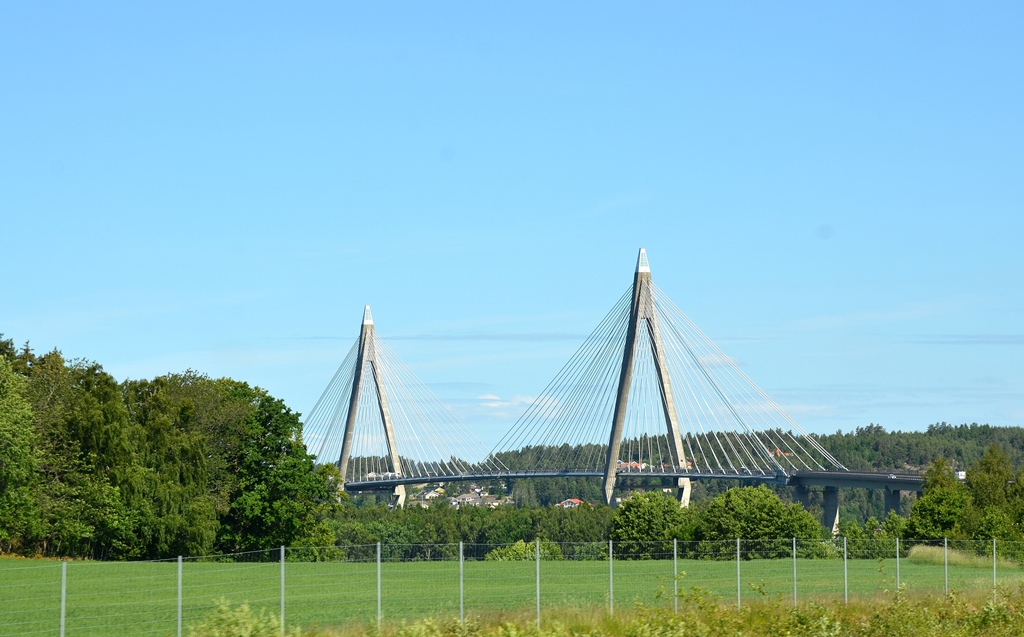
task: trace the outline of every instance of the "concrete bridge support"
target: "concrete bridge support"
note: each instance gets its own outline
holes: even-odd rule
[[[689,507],[692,489],[691,480],[688,478],[679,478],[677,481],[677,496],[680,501],[681,507],[685,508]]]
[[[839,510],[839,506],[838,487],[830,486],[824,487],[822,504],[823,508],[822,525],[832,530],[833,535],[838,534]],[[809,510],[811,506],[811,488],[805,485],[797,485],[795,488],[796,492],[795,497],[796,501],[803,505],[805,509]]]
[[[799,485],[795,487],[795,500],[802,505],[805,510],[809,510],[811,505],[810,496],[810,488],[804,485]]]
[[[890,511],[895,511],[898,515],[902,515],[901,498],[902,492],[898,490],[894,490],[884,489],[884,512],[887,517]]]
[[[824,488],[823,501],[823,526],[830,529],[833,536],[838,535],[839,513],[839,494],[838,487],[827,486]]]

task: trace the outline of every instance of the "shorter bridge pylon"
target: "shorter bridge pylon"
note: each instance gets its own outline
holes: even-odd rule
[[[349,401],[340,457],[338,461],[339,471],[344,478],[347,474],[363,382],[373,382],[372,393],[376,395],[377,406],[384,433],[390,474],[401,475],[402,467],[398,452],[393,425],[388,407],[387,392],[382,381],[382,371],[378,360],[374,325],[370,305],[365,305],[358,346],[358,351]],[[404,506],[406,493],[404,484],[395,485],[396,506]]]
[[[488,454],[485,447],[459,420],[401,361],[377,334],[369,305],[364,308],[359,337],[304,422],[304,440],[320,462],[336,463],[346,489],[367,490],[392,489],[397,507],[405,503],[406,485],[439,481],[458,476],[499,473],[505,466]]]

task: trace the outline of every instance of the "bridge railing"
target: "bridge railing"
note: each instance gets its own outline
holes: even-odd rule
[[[283,610],[285,625],[298,627],[365,625],[431,616],[455,621],[496,612],[554,616],[561,608],[613,613],[640,604],[676,609],[681,598],[694,594],[729,605],[741,606],[764,600],[787,603],[960,593],[988,597],[1024,589],[1024,542],[942,540],[910,543],[893,539],[841,537],[829,540],[792,538],[685,542],[671,540],[585,543],[519,542],[508,544],[439,543],[435,544],[368,543],[321,547],[291,547],[224,555],[190,557],[144,562],[109,562],[0,559],[0,632],[4,635],[176,635],[224,605],[247,604],[255,611],[279,617]]]

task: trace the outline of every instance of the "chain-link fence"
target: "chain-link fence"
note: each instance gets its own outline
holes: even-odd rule
[[[639,604],[677,609],[680,594],[698,589],[702,596],[740,607],[762,598],[781,603],[869,598],[880,595],[915,595],[973,591],[994,595],[1024,586],[1024,543],[948,540],[908,543],[893,539],[856,539],[839,537],[832,540],[785,539],[689,542],[523,543],[504,545],[460,544],[378,544],[307,548],[284,548],[236,554],[142,562],[40,561],[0,558],[0,636],[182,635],[220,603],[247,604],[253,609],[285,617],[282,625],[306,627],[378,623],[427,617],[462,618],[490,612],[511,611],[534,614],[541,623],[545,613],[565,609],[592,609],[610,613]]]

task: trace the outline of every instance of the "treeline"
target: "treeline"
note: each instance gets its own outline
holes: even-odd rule
[[[964,470],[979,459],[994,444],[1005,452],[1012,466],[1024,466],[1024,427],[995,427],[988,425],[971,424],[953,425],[943,422],[927,426],[927,430],[918,432],[887,431],[881,426],[873,424],[856,429],[852,432],[817,436],[818,441],[849,470],[894,471],[920,473],[936,458],[944,458],[957,470]]]
[[[962,471],[980,459],[987,449],[994,445],[1005,453],[1011,466],[1017,468],[1024,466],[1024,427],[995,427],[984,424],[969,424],[953,425],[943,422],[929,425],[926,430],[913,432],[889,431],[878,425],[873,424],[848,432],[817,436],[818,440],[841,463],[850,470],[888,472],[922,473],[931,462],[938,458],[946,459],[953,470]],[[861,489],[844,489],[840,491],[841,507],[841,520],[855,520],[862,523],[871,518],[882,519],[884,511],[884,498],[880,491]],[[903,506],[907,511],[913,504],[915,496],[907,495]],[[816,493],[811,506],[816,512],[820,510],[820,499]]]
[[[614,510],[600,504],[584,505],[574,509],[502,507],[492,511],[484,508],[437,506],[390,511],[386,506],[346,506],[336,509],[328,522],[338,540],[339,550],[371,558],[377,542],[381,542],[386,559],[426,559],[455,556],[459,541],[467,543],[467,555],[491,559],[532,559],[533,542],[540,539],[542,552],[548,559],[600,556],[608,539],[614,540],[619,557],[641,559],[670,555],[676,539],[680,556],[714,558],[730,555],[735,539],[756,540],[743,546],[744,558],[789,556],[790,538],[825,539],[833,537],[803,505],[787,502],[766,485],[730,488],[714,497],[698,501],[684,510],[674,498],[658,489],[634,493]],[[848,546],[857,556],[892,555],[893,539],[902,539],[904,555],[912,544],[944,538],[982,541],[984,551],[992,538],[1020,543],[1002,548],[1005,554],[1024,559],[1024,470],[1015,473],[1008,456],[993,444],[966,469],[966,481],[957,480],[952,464],[940,458],[925,468],[925,493],[913,503],[907,518],[893,512],[883,519],[869,518],[863,525],[854,519],[841,520],[839,532],[854,542]],[[823,556],[829,544],[802,543],[799,550],[808,557]],[[497,545],[508,545],[494,558]]]
[[[152,558],[245,551],[289,544],[332,543],[335,538],[323,521],[337,504],[337,474],[333,466],[316,466],[302,443],[299,416],[265,391],[231,379],[212,379],[189,371],[148,380],[117,381],[94,362],[65,360],[57,350],[40,356],[0,337],[0,552],[107,559]]]
[[[462,507],[458,509],[442,504],[425,508],[414,506],[392,510],[384,505],[358,507],[349,505],[337,510],[326,520],[340,545],[367,545],[381,542],[392,546],[391,550],[400,545],[456,545],[460,542],[490,547],[522,541],[531,542],[537,539],[570,543],[598,543],[607,541],[611,530],[613,510],[605,505],[586,505],[569,509],[554,507],[523,508],[508,506],[491,509],[484,507]]]
[[[455,509],[440,503],[391,511],[381,499],[367,495],[350,498],[339,490],[340,479],[333,465],[317,465],[303,443],[300,416],[265,391],[231,379],[214,379],[192,372],[118,382],[93,361],[66,361],[58,351],[40,355],[0,337],[0,553],[104,559],[138,559],[225,553],[289,546],[453,544],[498,545],[538,539],[559,543],[596,543],[623,539],[620,522],[626,505],[615,511],[601,504],[600,480],[579,478],[512,481],[487,485],[494,493],[510,492],[518,507]],[[953,426],[942,423],[921,432],[887,432],[876,425],[818,438],[848,469],[918,471],[937,458],[950,459],[930,465],[925,495],[907,503],[910,518],[882,517],[882,494],[866,490],[842,490],[841,530],[850,537],[969,538],[1024,540],[1024,495],[1019,468],[1024,462],[1024,429],[976,425]],[[748,538],[762,532],[814,534],[805,522],[820,512],[816,503],[797,528],[760,530],[741,525],[764,517],[766,488],[735,490],[735,480],[695,481],[692,507],[664,529],[643,531],[643,537],[700,541],[712,537],[709,511],[758,491],[761,505],[727,511],[716,537],[739,533]],[[661,481],[624,476],[616,495],[661,491]],[[772,486],[779,497],[772,497],[792,511],[792,489]],[[573,510],[550,506],[572,497],[593,503]],[[510,466],[539,451],[527,449],[505,459]],[[953,470],[967,470],[967,482],[956,481]]]
[[[953,425],[943,422],[929,425],[924,432],[887,431],[881,426],[873,424],[848,432],[814,436],[846,468],[857,471],[920,473],[936,458],[945,458],[955,470],[964,470],[979,459],[988,448],[995,445],[1006,453],[1012,467],[1024,467],[1024,428],[971,424]],[[597,502],[603,498],[601,480],[592,478],[559,479],[522,480],[512,483],[512,494],[517,505],[534,507],[554,504],[571,497]],[[543,466],[546,461],[554,469],[560,457],[574,457],[596,453],[587,446],[564,447],[528,447],[518,451],[503,453],[499,458],[509,467]],[[841,518],[864,521],[872,517],[881,518],[884,510],[883,494],[865,489],[844,489],[841,493]],[[702,480],[693,483],[693,500],[698,501],[712,498],[738,485],[735,480]],[[622,485],[638,489],[658,488],[662,482],[631,476]],[[784,500],[791,501],[794,495],[790,489],[782,487],[776,490]],[[812,497],[811,509],[820,513],[820,494]],[[907,502],[908,509],[913,500]]]
[[[567,509],[555,507],[529,508],[502,507],[493,510],[471,507],[456,509],[446,506],[389,510],[386,506],[364,507],[346,506],[337,510],[330,523],[338,538],[337,553],[370,559],[375,555],[376,543],[380,541],[383,559],[435,559],[439,557],[457,557],[458,542],[465,542],[465,555],[479,559],[532,559],[535,541],[539,540],[541,553],[548,559],[596,557],[607,554],[608,539],[615,540],[615,555],[621,558],[646,559],[671,555],[673,539],[683,540],[680,550],[683,555],[720,552],[725,543],[731,544],[737,537],[759,539],[830,537],[811,514],[798,505],[784,503],[766,486],[733,489],[697,506],[682,509],[676,499],[657,490],[634,494],[615,510],[600,504]],[[780,551],[773,543],[752,549],[751,556]]]

